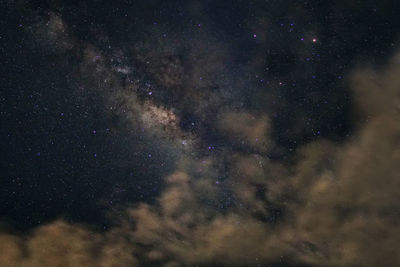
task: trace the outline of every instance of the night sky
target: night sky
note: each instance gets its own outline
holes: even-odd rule
[[[0,267],[95,267],[156,266],[172,267],[199,266],[288,266],[400,266],[400,13],[400,3],[394,0],[292,1],[288,0],[182,1],[121,1],[26,1],[0,0]]]

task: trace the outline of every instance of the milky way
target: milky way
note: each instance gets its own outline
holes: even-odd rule
[[[5,1],[0,12],[0,47],[2,62],[0,69],[0,136],[2,152],[0,186],[0,266],[122,266],[399,266],[400,180],[400,70],[398,5],[393,1],[255,1],[155,1],[52,1],[37,3],[22,1]]]

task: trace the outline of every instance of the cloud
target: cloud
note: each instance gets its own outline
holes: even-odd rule
[[[271,145],[270,132],[270,123],[269,118],[265,115],[253,115],[247,112],[233,111],[228,111],[218,113],[219,119],[217,123],[219,128],[222,133],[230,139],[232,143],[252,148],[260,152],[266,152]]]
[[[166,255],[174,255],[174,261],[183,265],[212,264],[235,266],[279,262],[283,259],[289,264],[309,264],[317,266],[375,266],[382,263],[387,266],[394,266],[400,262],[395,246],[399,241],[399,196],[397,188],[400,184],[398,163],[400,159],[399,137],[400,127],[397,105],[399,100],[397,79],[400,69],[397,61],[376,76],[375,82],[359,83],[371,78],[371,70],[361,70],[356,73],[353,91],[358,102],[363,103],[358,107],[362,113],[365,101],[376,98],[381,101],[370,102],[366,113],[369,117],[352,138],[342,144],[319,141],[309,144],[299,151],[298,162],[293,166],[285,166],[290,169],[287,175],[280,171],[272,171],[281,167],[258,159],[253,155],[241,155],[231,162],[232,174],[229,178],[236,196],[237,206],[225,214],[214,215],[196,202],[191,184],[196,184],[185,174],[179,174],[175,180],[180,182],[168,186],[159,200],[160,209],[145,208],[146,212],[134,213],[135,221],[142,226],[135,231],[136,241],[140,243],[144,233],[152,233],[143,238]],[[255,214],[258,210],[267,214],[274,202],[284,206],[284,215],[275,225],[259,219]],[[236,119],[226,120],[225,125],[235,121],[239,123],[248,116],[239,114]],[[249,122],[249,127],[238,127],[239,134],[249,133],[253,124]],[[146,227],[149,221],[157,223],[157,230],[161,235]],[[232,125],[230,133],[237,134]],[[265,190],[257,191],[264,186]],[[247,208],[241,210],[240,205]]]
[[[67,26],[61,17],[61,15],[54,12],[49,12],[46,18],[36,18],[37,22],[31,26],[27,27],[27,31],[31,33],[33,37],[40,45],[53,52],[59,53],[63,53],[72,50],[76,45],[76,41],[70,32]]]
[[[91,231],[84,227],[79,225],[72,225],[62,221],[56,221],[52,223],[35,229],[32,233],[27,236],[16,236],[5,234],[0,234],[0,246],[1,250],[0,265],[5,267],[18,266],[24,267],[53,266],[105,266],[138,266],[135,258],[132,249],[127,240],[118,234],[114,234],[112,231],[104,235]]]

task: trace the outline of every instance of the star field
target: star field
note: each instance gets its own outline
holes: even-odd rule
[[[0,248],[7,256],[0,256],[0,266],[323,266],[396,266],[399,261],[396,245],[400,235],[396,227],[399,221],[398,193],[399,127],[399,23],[397,1],[240,1],[119,1],[4,1],[0,13],[0,144],[2,157],[0,161]]]

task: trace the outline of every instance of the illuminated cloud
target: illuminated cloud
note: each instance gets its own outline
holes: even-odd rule
[[[271,145],[270,136],[270,121],[266,115],[253,115],[246,112],[229,112],[222,112],[219,115],[218,127],[232,142],[245,147],[249,147],[261,152],[266,152]]]
[[[397,188],[400,184],[398,163],[400,159],[400,151],[398,146],[400,127],[397,110],[383,108],[383,112],[370,113],[369,121],[361,126],[353,138],[339,145],[323,141],[318,141],[305,147],[300,151],[297,165],[285,167],[292,169],[287,175],[281,176],[284,172],[279,171],[280,167],[258,159],[253,155],[242,155],[232,162],[232,174],[230,178],[237,196],[237,203],[247,208],[241,209],[239,205],[225,215],[213,215],[206,207],[200,208],[191,191],[196,182],[183,173],[168,178],[170,182],[160,199],[159,208],[144,207],[132,213],[139,226],[134,234],[136,242],[150,244],[164,255],[174,256],[174,262],[179,262],[183,265],[208,264],[214,263],[233,266],[250,265],[260,262],[265,264],[279,262],[282,257],[289,264],[302,264],[338,266],[350,266],[355,265],[374,266],[380,263],[390,266],[399,262],[396,252],[396,245],[399,241],[397,204],[398,200]],[[387,96],[386,101],[371,103],[370,110],[381,110],[380,105],[385,102],[387,106],[395,107],[400,97],[392,94],[398,86],[394,73],[399,72],[398,64],[394,64],[377,77],[377,83],[369,83],[361,88],[354,88],[373,98],[374,92]],[[276,225],[257,219],[256,213],[263,212],[267,215],[271,203],[278,203],[284,206],[284,216],[278,220]],[[359,71],[356,79],[367,79],[371,76],[369,71]],[[264,196],[259,196],[256,190],[265,185]],[[376,89],[376,84],[382,84],[380,90]]]

